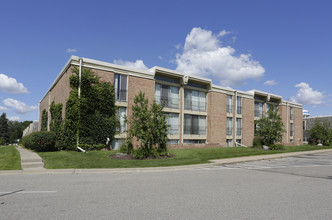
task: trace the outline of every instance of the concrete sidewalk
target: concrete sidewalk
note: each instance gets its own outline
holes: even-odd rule
[[[177,166],[159,167],[133,168],[112,168],[90,169],[46,169],[40,165],[38,168],[27,168],[23,169],[23,164],[22,167],[23,170],[16,170],[0,171],[0,175],[17,174],[64,174],[95,173],[121,173],[144,172],[152,172],[169,171],[186,170],[204,168],[210,167],[221,166],[227,164],[244,162],[253,161],[275,159],[280,158],[297,156],[302,155],[307,155],[321,153],[332,152],[332,149],[324,149],[326,150],[321,150],[307,151],[287,153],[277,154],[262,155],[256,156],[240,157],[223,159],[213,160],[209,160],[213,163],[190,165]],[[18,148],[22,156],[21,149],[23,153],[23,155],[29,162],[28,156],[32,158],[32,160],[37,160],[37,156],[42,161],[38,154],[35,153],[20,147],[20,149]]]
[[[42,158],[36,153],[27,149],[20,147],[22,146],[17,146],[17,150],[19,151],[21,159],[21,167],[23,171],[46,171],[45,167],[44,169],[44,164]]]

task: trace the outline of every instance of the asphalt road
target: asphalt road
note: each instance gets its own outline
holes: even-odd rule
[[[234,164],[221,167],[199,168],[188,170],[121,173],[87,174],[36,174],[0,175],[0,220],[15,219],[332,219],[332,153],[305,156]]]

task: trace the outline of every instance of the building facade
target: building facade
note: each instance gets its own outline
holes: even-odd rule
[[[286,131],[282,143],[288,145],[302,144],[302,105],[295,103],[283,101],[281,96],[255,90],[245,92],[213,85],[210,79],[186,75],[176,71],[159,67],[154,67],[149,70],[140,70],[90,59],[72,56],[44,96],[39,104],[39,129],[41,121],[41,114],[44,109],[49,112],[49,107],[52,102],[63,104],[63,119],[65,111],[65,105],[70,93],[69,79],[74,67],[91,69],[94,73],[103,82],[113,83],[115,88],[116,104],[119,108],[120,121],[121,125],[120,134],[116,135],[112,145],[114,149],[118,148],[127,136],[125,132],[128,128],[124,121],[124,115],[131,116],[134,97],[141,91],[145,93],[146,97],[151,101],[166,104],[163,111],[168,115],[169,133],[169,148],[210,147],[221,147],[241,145],[251,146],[254,136],[255,120],[265,116],[268,109],[271,105],[278,106]]]
[[[309,136],[309,131],[311,130],[315,123],[317,121],[321,123],[328,123],[326,124],[330,126],[330,129],[332,129],[332,115],[323,116],[307,117],[304,114],[303,119],[303,141],[307,143],[310,135]]]

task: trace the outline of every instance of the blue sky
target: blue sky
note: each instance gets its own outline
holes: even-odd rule
[[[288,99],[304,104],[304,109],[308,109],[312,115],[332,115],[332,83],[332,17],[330,1],[268,1],[221,1],[97,1],[29,1],[1,0],[0,5],[0,112],[5,112],[10,119],[27,120],[38,120],[38,103],[72,54],[79,56],[108,62],[135,66],[141,68],[149,68],[159,66],[205,77],[212,78],[214,84],[226,86],[245,91],[255,89],[281,95],[284,100]]]

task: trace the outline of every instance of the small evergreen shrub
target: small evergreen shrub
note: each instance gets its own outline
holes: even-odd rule
[[[39,132],[35,132],[29,135],[22,138],[22,145],[27,148],[35,151],[40,152],[54,151],[58,150],[55,147],[55,140],[56,136],[54,132],[40,131]]]
[[[269,149],[272,150],[284,150],[284,146],[280,144],[271,144],[273,145],[269,146]]]
[[[257,136],[255,136],[253,140],[253,144],[252,147],[255,148],[262,148],[262,141],[261,137]]]
[[[128,139],[120,146],[120,152],[122,153],[131,154],[133,150],[133,146],[132,142]]]

